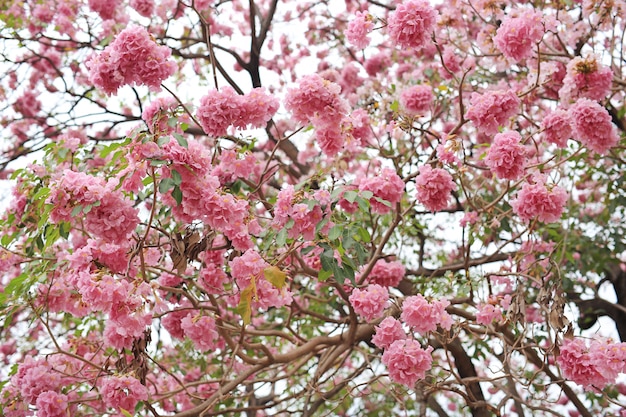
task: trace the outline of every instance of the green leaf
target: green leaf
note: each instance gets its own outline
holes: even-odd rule
[[[365,199],[368,200],[372,198],[373,196],[373,192],[366,190],[362,191],[361,190],[360,196]]]
[[[71,213],[71,217],[75,217],[84,210],[82,205],[78,205],[74,207]]]
[[[170,142],[170,137],[168,136],[162,136],[157,139],[157,145],[160,147]]]
[[[343,229],[343,227],[338,225],[334,225],[330,230],[328,234],[328,239],[332,241],[336,240],[337,239],[341,236]]]
[[[182,202],[183,196],[182,192],[179,186],[175,186],[172,192],[172,196],[179,206],[180,206]]]
[[[188,148],[188,143],[186,139],[183,135],[177,133],[173,133],[172,135],[175,138],[179,145],[185,148]]]
[[[325,270],[321,269],[318,273],[318,280],[321,281],[325,281],[332,276],[333,272],[329,270]]]
[[[160,181],[158,189],[161,194],[166,194],[169,190],[175,187],[176,185],[173,179],[174,178],[165,178]]]
[[[286,228],[282,228],[278,233],[276,237],[276,245],[280,247],[284,246],[286,244],[287,236],[288,232]]]
[[[272,285],[278,289],[282,289],[285,285],[286,279],[287,274],[280,269],[276,266],[270,266],[263,271],[264,275],[267,281],[269,281]]]
[[[354,203],[358,195],[358,194],[356,191],[352,190],[348,191],[347,191],[343,194],[343,198],[349,202],[350,203]]]
[[[254,286],[250,285],[242,291],[240,297],[240,301],[238,305],[235,310],[242,318],[244,325],[250,324],[251,320],[251,304],[253,292],[253,287]]]
[[[180,174],[177,170],[173,169],[171,171],[171,176],[173,180],[175,185],[178,186],[182,183],[182,178]]]

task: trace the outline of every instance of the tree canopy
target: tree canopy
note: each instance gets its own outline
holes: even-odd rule
[[[12,189],[0,218],[0,403],[4,417],[282,415],[323,416],[626,416],[626,296],[626,182],[625,0],[453,0],[435,3],[424,0],[6,0],[0,3],[0,180]]]

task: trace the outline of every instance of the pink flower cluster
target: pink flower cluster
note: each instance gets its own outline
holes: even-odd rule
[[[217,137],[226,135],[228,128],[232,126],[239,129],[244,129],[249,126],[256,128],[265,127],[266,123],[270,120],[279,108],[279,102],[276,98],[269,94],[261,87],[255,88],[245,95],[239,95],[231,86],[224,86],[219,90],[211,89],[209,93],[201,98],[199,107],[196,112],[196,116],[201,126],[207,135]]]
[[[484,162],[499,179],[517,180],[523,175],[526,164],[526,148],[521,143],[521,137],[519,133],[515,131],[508,131],[496,135],[492,144],[488,151]]]
[[[394,342],[397,340],[402,340],[408,338],[402,327],[402,325],[398,320],[393,317],[387,317],[382,320],[376,328],[375,334],[372,338],[372,343],[381,349],[386,349]]]
[[[619,137],[616,127],[612,122],[612,118],[606,109],[596,102],[582,97],[569,110],[575,138],[588,148],[600,154],[605,154],[611,148],[617,145],[619,141]]]
[[[417,116],[422,115],[429,110],[434,98],[431,86],[423,84],[415,85],[403,90],[400,96],[400,104],[404,110],[408,115]]]
[[[516,62],[531,56],[534,46],[542,39],[544,32],[544,28],[542,22],[542,14],[538,11],[531,9],[526,9],[514,16],[507,16],[498,29],[494,38],[494,43],[506,57]]]
[[[349,43],[350,43],[359,49],[363,49],[369,45],[370,41],[368,35],[373,29],[374,25],[372,16],[366,12],[356,12],[354,19],[350,21],[346,30],[344,33]]]
[[[450,303],[447,299],[435,300],[429,303],[420,293],[418,295],[406,297],[402,305],[401,320],[417,332],[421,334],[436,330],[439,325],[446,330],[450,329],[452,325],[452,317],[447,313],[446,308]]]
[[[170,49],[164,46],[159,46],[145,29],[141,27],[129,27],[120,32],[113,42],[104,49],[100,54],[94,55],[86,61],[86,65],[90,72],[89,78],[92,83],[109,95],[117,92],[118,88],[124,85],[147,85],[153,90],[158,90],[162,81],[174,74],[177,68],[175,63],[169,59],[171,54]]]
[[[142,119],[148,126],[149,131],[153,133],[168,134],[174,131],[174,128],[168,124],[168,120],[171,116],[172,113],[179,105],[178,101],[172,97],[159,97],[144,108],[142,115]]]
[[[568,197],[567,192],[559,186],[546,184],[544,176],[538,175],[534,177],[534,182],[526,182],[518,193],[515,199],[510,202],[514,212],[524,221],[527,222],[535,218],[542,222],[548,223],[559,221]]]
[[[418,341],[411,339],[401,339],[393,342],[384,352],[382,356],[382,363],[386,365],[389,371],[389,376],[392,381],[403,384],[409,387],[413,387],[417,381],[425,378],[427,371],[431,369],[432,365],[432,358],[431,353],[433,349],[430,345],[426,350],[422,348]]]
[[[345,144],[345,137],[342,127],[342,122],[349,109],[348,103],[340,96],[341,88],[338,84],[324,79],[315,73],[302,78],[297,88],[288,88],[284,103],[287,110],[291,112],[295,120],[304,123],[311,123],[315,129],[315,138],[322,151],[329,156],[335,156]]]
[[[618,375],[626,371],[626,343],[614,343],[604,340],[593,340],[589,346],[581,337],[572,339],[564,339],[557,360],[564,377],[589,389],[594,388],[600,390],[610,383],[614,383]]]
[[[436,23],[437,15],[437,11],[425,0],[408,0],[398,6],[389,16],[387,30],[389,35],[394,43],[403,48],[419,48],[425,45],[433,31]]]
[[[36,401],[37,413],[37,417],[66,417],[68,414],[68,396],[64,394],[60,394],[54,391],[46,391],[39,395]]]
[[[293,238],[299,238],[300,236],[306,241],[310,241],[314,239],[316,234],[316,227],[323,217],[323,213],[319,204],[315,204],[310,207],[304,200],[314,201],[314,197],[305,192],[299,193],[296,198],[296,191],[292,185],[288,185],[278,193],[277,200],[274,209],[274,220],[272,224],[274,228],[279,229],[284,227],[293,220],[293,224],[288,229],[288,237]]]
[[[559,91],[559,98],[566,104],[579,98],[587,98],[591,100],[598,101],[603,100],[610,93],[613,79],[613,73],[610,67],[600,64],[595,56],[585,57],[587,58],[576,57],[567,64],[566,75],[563,81],[563,85]]]
[[[483,303],[477,306],[478,310],[476,314],[476,322],[483,325],[488,326],[494,321],[502,322],[503,316],[502,308],[491,303]]]
[[[194,315],[190,313],[181,320],[180,324],[185,336],[192,340],[196,348],[203,351],[211,351],[216,349],[219,337],[216,326],[215,319],[206,315]]]
[[[383,214],[387,213],[391,210],[391,206],[401,201],[404,192],[405,184],[393,169],[389,168],[383,168],[379,174],[374,176],[365,178],[360,181],[359,186],[359,191],[369,191],[373,193],[373,196],[370,200],[372,210],[376,213]],[[379,200],[383,200],[392,203],[389,205],[385,204]]]
[[[75,221],[80,218],[84,219],[85,229],[95,236],[112,243],[123,243],[135,229],[139,222],[137,211],[130,200],[124,198],[123,194],[117,189],[117,181],[108,181],[80,172],[65,170],[59,178],[50,186],[50,195],[47,202],[54,206],[50,214],[50,220],[55,223]],[[78,208],[80,216],[71,214]]]
[[[418,201],[429,210],[434,212],[442,210],[448,207],[451,191],[457,189],[451,176],[446,170],[439,168],[433,168],[429,165],[424,165],[419,168],[419,175],[415,181],[417,192],[416,196]]]
[[[543,135],[545,140],[556,145],[558,147],[563,149],[566,145],[568,140],[572,135],[572,129],[570,117],[567,111],[561,109],[557,109],[546,115],[541,124],[541,128],[543,129]]]
[[[379,259],[375,264],[368,277],[370,283],[372,283],[388,287],[396,287],[404,277],[406,271],[404,266],[399,261],[391,261],[389,262],[384,259]]]
[[[387,288],[376,284],[371,284],[363,289],[354,289],[350,295],[349,300],[355,312],[369,322],[381,317],[389,301],[389,294]]]
[[[251,249],[230,261],[231,275],[235,280],[240,292],[252,285],[254,292],[252,299],[252,304],[253,308],[265,309],[269,307],[280,307],[290,304],[292,300],[292,293],[286,288],[280,290],[273,286],[264,276],[264,270],[269,267],[269,263],[262,259],[258,252]]]
[[[107,407],[113,408],[118,410],[123,409],[130,412],[134,412],[136,404],[140,401],[144,401],[148,399],[148,391],[146,386],[142,385],[139,380],[130,376],[107,376],[102,379],[99,387],[99,391],[102,397],[102,400]]]
[[[470,105],[465,117],[472,121],[480,132],[490,135],[497,133],[499,127],[505,125],[508,120],[518,112],[521,101],[512,90],[504,91],[488,91],[483,94],[473,93],[470,98]]]

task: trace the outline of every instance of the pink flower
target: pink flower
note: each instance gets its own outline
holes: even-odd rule
[[[121,3],[121,0],[89,0],[88,3],[90,8],[97,13],[98,13],[103,20],[113,19],[120,3]]]
[[[424,165],[419,168],[420,175],[415,180],[417,192],[417,200],[429,210],[433,212],[442,210],[448,207],[450,195],[451,191],[455,190],[456,188],[451,175],[443,169],[439,168],[434,169],[429,165]]]
[[[409,0],[404,3],[397,6],[396,10],[389,15],[387,31],[389,35],[394,43],[404,48],[419,48],[425,45],[435,26],[437,17],[437,12],[426,0]]]
[[[216,342],[219,337],[216,327],[215,320],[211,317],[204,315],[195,315],[189,314],[181,320],[181,327],[187,337],[193,341],[195,347],[200,350],[207,351],[214,350],[216,347]]]
[[[135,378],[128,376],[117,377],[115,376],[109,376],[102,379],[99,390],[102,397],[102,400],[107,407],[118,409],[123,409],[127,411],[133,412],[136,406],[139,401],[144,401],[148,399],[148,389]]]
[[[54,391],[45,391],[37,397],[36,404],[38,417],[66,417],[68,414],[68,398],[65,394],[60,394]]]
[[[359,191],[371,191],[374,195],[370,200],[372,211],[381,214],[388,213],[393,205],[401,201],[404,191],[405,185],[402,179],[396,174],[395,170],[388,168],[383,168],[379,174],[372,177],[364,178],[359,184]],[[378,200],[383,200],[391,203],[389,206]]]
[[[372,338],[372,343],[381,349],[386,349],[394,342],[397,340],[402,340],[407,338],[406,334],[402,327],[401,323],[393,317],[385,317],[376,328],[376,332]]]
[[[486,303],[478,305],[478,310],[476,314],[476,323],[487,326],[491,324],[495,320],[502,321],[502,310],[500,306],[495,306],[490,303]]]
[[[434,97],[430,86],[423,84],[418,84],[410,87],[402,91],[400,98],[400,104],[407,114],[415,116],[422,115],[429,110]]]
[[[485,159],[485,163],[496,175],[500,179],[517,180],[523,175],[526,163],[526,148],[520,143],[521,139],[520,134],[514,131],[509,131],[497,134],[494,138],[494,141],[488,151]]]
[[[149,131],[153,133],[168,134],[172,132],[174,128],[168,124],[168,119],[172,116],[172,111],[176,109],[179,105],[178,101],[171,97],[159,97],[143,109],[142,116],[143,121],[148,125]]]
[[[515,199],[510,202],[514,212],[524,221],[527,222],[534,218],[546,223],[559,221],[569,194],[564,189],[558,186],[545,184],[545,177],[541,176],[535,176],[534,183],[526,182],[518,193]]]
[[[345,32],[344,32],[347,40],[358,49],[363,49],[369,45],[370,39],[367,35],[371,32],[374,26],[373,21],[373,17],[366,12],[356,12],[355,17],[349,22],[348,27]]]
[[[431,369],[432,365],[432,358],[431,353],[433,349],[430,345],[425,351],[418,342],[412,339],[395,340],[384,352],[382,356],[382,363],[386,365],[389,371],[389,375],[392,381],[403,384],[409,387],[413,387],[417,381],[425,378],[427,371]]]
[[[596,351],[601,343],[592,343],[591,347],[588,347],[584,340],[580,338],[564,339],[560,351],[557,361],[563,373],[564,377],[587,388],[593,388],[602,389],[607,383],[614,382],[615,376],[610,374],[604,374],[602,369],[598,367],[598,352]],[[623,367],[623,361],[621,366]]]
[[[498,127],[504,125],[511,117],[517,113],[521,102],[515,93],[510,89],[505,91],[488,91],[483,94],[473,93],[470,98],[470,106],[465,116],[474,123],[479,131],[488,135],[494,134],[498,132]]]
[[[389,287],[396,287],[404,277],[405,273],[405,269],[401,262],[395,261],[388,262],[383,259],[379,259],[372,269],[368,277],[370,283],[373,283]]]
[[[535,46],[541,39],[544,33],[544,28],[542,22],[542,14],[538,11],[529,9],[525,9],[515,16],[508,16],[503,20],[494,37],[494,43],[506,57],[517,62],[523,59],[530,57]]]
[[[371,321],[382,316],[384,310],[387,306],[389,298],[388,290],[386,288],[376,284],[370,284],[364,289],[355,289],[350,295],[349,300],[354,309],[354,311],[368,321]]]
[[[557,109],[545,116],[544,120],[542,122],[541,126],[545,140],[556,145],[560,148],[565,148],[567,141],[572,135],[572,129],[571,122],[568,112],[562,109]]]
[[[339,120],[348,112],[348,103],[340,97],[341,87],[337,84],[324,79],[316,74],[311,74],[301,79],[297,88],[289,88],[286,95],[284,103],[287,110],[291,112],[294,119],[302,123],[307,123],[312,122],[316,126],[320,125],[319,121],[324,121],[320,124],[327,124],[333,121]]]
[[[152,17],[154,10],[155,5],[153,0],[130,0],[130,6],[134,9],[141,15],[145,17]]]
[[[581,98],[587,98],[591,100],[598,101],[603,100],[610,92],[613,79],[613,73],[609,66],[602,65],[594,55],[586,58],[576,57],[567,64],[567,71],[562,86],[559,91],[559,98],[565,103]]]
[[[168,47],[158,45],[147,31],[140,27],[129,27],[120,32],[113,42],[105,48],[103,52],[88,59],[86,65],[90,71],[89,79],[99,88],[109,95],[116,93],[120,86],[128,84],[147,85],[153,90],[158,90],[162,81],[174,74],[177,65],[170,59],[171,52]]]
[[[37,359],[27,356],[25,360],[19,364],[17,373],[11,377],[11,383],[19,388],[22,397],[27,403],[34,404],[36,400],[43,392],[50,391],[56,391],[62,386],[63,382],[61,375],[57,372],[53,371],[52,367],[49,362],[43,359]]]
[[[619,141],[619,137],[616,127],[612,122],[611,117],[606,109],[596,102],[582,97],[569,110],[574,132],[574,138],[578,140],[588,148],[600,154],[605,154],[611,148],[617,145]]]
[[[450,330],[452,323],[452,319],[445,309],[451,303],[446,299],[436,300],[430,303],[420,294],[419,295],[407,297],[402,304],[401,320],[410,326],[414,330],[421,334],[436,330],[439,325],[446,330]]]

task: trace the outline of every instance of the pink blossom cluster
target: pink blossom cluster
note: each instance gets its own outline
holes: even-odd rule
[[[99,391],[101,395],[103,403],[108,407],[118,410],[122,409],[131,412],[135,411],[135,407],[139,401],[144,401],[148,400],[148,391],[146,387],[139,382],[136,378],[129,376],[108,376],[101,379],[99,386]]]
[[[286,227],[288,223],[293,223],[288,228],[288,237],[293,238],[299,238],[300,236],[306,241],[310,241],[314,239],[316,234],[316,226],[322,219],[324,214],[319,204],[314,203],[310,206],[305,200],[315,202],[315,197],[306,192],[297,192],[292,185],[288,185],[279,192],[277,198],[274,208],[274,219],[272,224],[274,228],[279,229]]]
[[[417,200],[429,210],[434,212],[442,210],[448,207],[451,192],[457,188],[451,176],[446,170],[439,168],[433,168],[428,164],[420,167],[418,176],[415,181],[417,193],[416,194]]]
[[[36,117],[36,115],[40,112],[42,105],[41,101],[37,97],[39,96],[33,91],[29,90],[24,92],[16,101],[13,106],[15,110],[20,113],[24,116],[30,118]]]
[[[437,11],[425,0],[409,0],[397,6],[394,12],[390,13],[387,21],[388,23],[387,30],[390,37],[395,44],[403,48],[420,48],[425,45],[433,31],[436,24],[437,16]]]
[[[619,374],[626,372],[626,343],[612,343],[608,340],[598,339],[593,340],[588,346],[583,338],[563,339],[557,360],[564,377],[589,389],[593,388],[600,390],[610,383],[614,383]]]
[[[226,135],[229,127],[244,129],[250,126],[254,128],[265,127],[266,123],[270,120],[279,108],[279,101],[261,87],[253,89],[245,95],[239,95],[231,86],[224,86],[220,90],[212,89],[200,99],[200,105],[197,110],[196,116],[201,126],[207,135],[217,137]]]
[[[152,17],[155,8],[155,4],[153,0],[130,0],[130,6],[134,9],[141,15],[148,18]]]
[[[264,276],[264,270],[270,266],[254,249],[250,249],[228,263],[231,269],[231,274],[235,281],[240,292],[250,287],[253,289],[252,304],[253,308],[264,309],[271,307],[280,307],[290,304],[292,300],[292,294],[286,287],[280,290],[272,285]]]
[[[406,332],[403,330],[401,322],[393,317],[385,317],[376,327],[375,333],[372,339],[372,343],[381,349],[386,349],[394,342],[397,340],[403,340],[407,338]]]
[[[515,131],[507,131],[496,135],[484,161],[487,166],[495,173],[496,177],[500,179],[517,180],[523,175],[526,164],[526,148],[521,143],[521,137],[519,133]]]
[[[133,26],[125,29],[99,54],[91,56],[85,63],[90,72],[88,77],[92,83],[109,95],[117,92],[118,88],[124,85],[147,85],[153,90],[158,90],[162,81],[174,74],[177,65],[169,59],[171,54],[169,47],[158,45],[148,32],[144,28]]]
[[[170,117],[172,117],[172,113],[179,105],[178,101],[172,97],[159,97],[144,108],[142,115],[142,119],[148,126],[149,131],[152,133],[158,133],[164,135],[171,133],[176,129],[168,123]]]
[[[374,25],[372,16],[368,13],[358,11],[349,23],[347,28],[344,33],[349,43],[359,49],[363,49],[369,45],[370,39],[368,35],[373,29]]]
[[[431,86],[424,84],[419,84],[410,87],[403,90],[400,96],[400,105],[408,115],[417,116],[425,114],[431,107],[434,97]]]
[[[302,123],[311,123],[315,129],[315,138],[322,151],[329,156],[335,156],[345,144],[345,134],[342,127],[342,123],[349,110],[349,105],[341,96],[341,87],[337,84],[323,78],[317,74],[311,74],[301,79],[297,88],[288,88],[284,103],[287,110],[291,112],[295,120]]]
[[[568,198],[567,192],[562,188],[556,185],[545,184],[545,176],[540,175],[536,175],[531,182],[526,182],[517,194],[516,198],[511,201],[511,205],[514,211],[523,221],[527,222],[535,218],[542,222],[548,223],[558,221],[560,218]]]
[[[252,245],[250,234],[260,233],[260,227],[255,219],[250,219],[250,209],[248,200],[237,198],[230,193],[225,193],[220,187],[220,179],[214,175],[211,169],[211,158],[206,147],[194,140],[189,140],[187,148],[182,146],[173,139],[163,146],[163,159],[171,161],[170,165],[161,168],[161,178],[171,178],[175,169],[180,177],[179,187],[182,194],[182,200],[179,204],[171,195],[169,190],[163,196],[163,201],[170,206],[175,217],[180,220],[189,223],[198,220],[202,220],[212,228],[224,234],[239,251],[249,249]]]
[[[470,106],[465,116],[474,123],[478,131],[488,135],[492,135],[498,132],[498,128],[505,125],[508,120],[518,112],[521,101],[511,89],[504,91],[488,91],[482,94],[476,93],[472,93],[470,100]]]
[[[413,387],[416,382],[426,377],[426,372],[432,368],[432,358],[431,353],[433,349],[431,345],[426,349],[422,348],[419,342],[413,339],[401,339],[393,342],[384,352],[382,356],[382,363],[387,366],[391,380],[397,383],[403,384],[409,387]]]
[[[503,313],[502,309],[499,305],[495,305],[490,302],[488,303],[482,303],[477,306],[476,321],[479,324],[487,326],[494,322],[494,321],[501,322],[503,318]]]
[[[46,391],[37,397],[36,404],[38,417],[66,417],[68,414],[68,396],[54,391]]]
[[[197,349],[204,351],[211,351],[216,349],[219,338],[216,326],[215,319],[206,315],[195,315],[190,313],[181,320],[180,324],[185,336],[189,338]]]
[[[446,330],[450,329],[452,325],[452,317],[447,313],[446,308],[450,303],[446,298],[429,302],[420,294],[416,295],[405,298],[402,307],[401,320],[408,325],[415,331],[422,334],[436,330],[439,325]]]
[[[105,20],[113,19],[120,6],[121,0],[88,0],[89,7],[95,12],[99,14],[102,19]]]
[[[617,145],[619,141],[619,137],[616,126],[612,122],[611,116],[606,109],[596,102],[585,98],[580,98],[569,110],[575,139],[579,140],[583,145],[599,154],[603,154],[607,153],[609,149]]]
[[[388,261],[384,259],[379,259],[375,264],[368,276],[369,283],[372,283],[387,287],[396,287],[404,277],[406,270],[400,261]]]
[[[567,140],[572,137],[572,123],[569,114],[566,110],[558,108],[546,115],[541,124],[544,139],[560,148],[564,148],[567,144]]]
[[[508,58],[516,62],[531,56],[534,47],[543,38],[544,30],[541,12],[533,9],[525,9],[515,15],[505,17],[498,29],[494,38],[494,43],[503,54]]]
[[[369,284],[368,286],[362,289],[358,288],[353,290],[349,297],[349,300],[355,312],[369,322],[381,317],[389,301],[389,294],[387,288],[376,284]]]
[[[132,202],[124,197],[120,191],[116,190],[117,182],[113,180],[109,181],[80,172],[65,170],[50,187],[50,195],[47,202],[53,205],[50,215],[50,220],[55,223],[76,221],[82,217],[86,230],[95,236],[112,243],[123,243],[136,228],[139,222],[137,211]],[[71,214],[78,208],[81,216]]]
[[[404,192],[405,184],[393,169],[389,168],[383,168],[378,175],[364,178],[359,182],[359,191],[371,191],[374,195],[370,200],[371,209],[376,213],[383,214],[390,212],[392,206],[401,201]],[[388,205],[383,202],[379,201],[381,200],[391,203]]]
[[[591,56],[584,58],[580,57],[576,57],[567,64],[566,75],[563,80],[563,84],[558,93],[562,103],[566,104],[579,98],[585,98],[596,101],[601,101],[610,93],[613,79],[613,72],[611,68],[600,63],[595,56]]]
[[[10,378],[10,383],[19,390],[19,394],[24,401],[29,404],[34,404],[39,396],[45,392],[50,391],[59,391],[64,383],[64,379],[61,373],[54,371],[50,362],[44,359],[35,359],[27,355],[18,368],[17,373]]]

